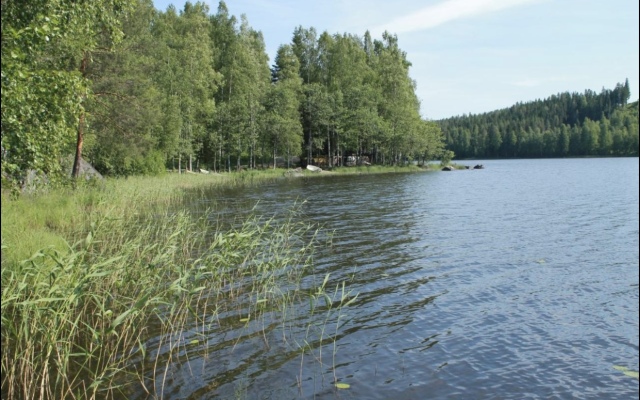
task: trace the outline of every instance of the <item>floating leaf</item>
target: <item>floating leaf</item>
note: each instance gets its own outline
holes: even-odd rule
[[[339,389],[349,389],[350,387],[350,385],[346,383],[336,383],[335,386]]]
[[[194,345],[199,343],[199,340],[195,339],[194,339],[190,341],[190,344]]]
[[[546,260],[544,259],[540,259],[536,261],[536,263],[541,264],[547,263],[546,262]]]
[[[241,317],[240,322],[247,322],[249,321],[249,317],[245,317],[247,318],[242,318]]]
[[[267,299],[260,299],[255,302],[258,304],[267,302]]]
[[[630,370],[629,368],[622,366],[618,366],[614,365],[613,368],[619,371],[623,372],[624,375],[634,378],[639,379],[639,372],[637,371]]]

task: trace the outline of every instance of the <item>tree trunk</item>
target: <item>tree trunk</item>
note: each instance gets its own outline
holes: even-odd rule
[[[331,143],[330,130],[331,129],[327,128],[327,165],[330,170],[332,168],[332,164]]]
[[[77,137],[76,152],[74,160],[73,168],[72,173],[73,178],[78,178],[80,175],[80,170],[81,158],[83,143],[83,136],[85,117],[85,113],[83,110],[80,115],[77,132]]]
[[[307,163],[308,165],[312,165],[313,164],[312,151],[312,133],[310,129],[309,134],[308,152]]]
[[[273,151],[273,168],[275,171],[276,167],[276,142],[274,142]]]
[[[254,147],[255,145],[253,139],[250,148],[249,169],[254,169]]]
[[[72,178],[78,178],[80,174],[80,161],[82,157],[83,137],[84,133],[85,113],[83,108],[79,117],[78,127],[77,132],[77,136],[76,151],[72,173]],[[89,53],[85,51],[80,65],[79,70],[83,78],[86,77],[86,70],[89,59]],[[82,95],[82,102],[85,99],[86,95]]]

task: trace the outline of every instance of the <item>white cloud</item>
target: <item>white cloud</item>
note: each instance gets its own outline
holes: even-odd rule
[[[371,30],[378,33],[386,30],[393,33],[401,33],[419,31],[436,27],[455,20],[472,17],[534,2],[539,0],[447,0],[440,3],[428,6],[379,26]]]

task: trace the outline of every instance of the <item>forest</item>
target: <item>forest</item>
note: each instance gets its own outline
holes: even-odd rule
[[[509,108],[476,115],[464,115],[438,121],[445,136],[447,148],[453,151],[458,158],[528,158],[551,157],[606,156],[638,156],[639,143],[638,138],[638,101],[628,104],[630,93],[628,79],[624,84],[618,83],[613,90],[603,88],[600,94],[587,89],[583,94],[566,92],[551,96],[547,99],[524,103],[519,103]]]
[[[50,180],[72,171],[77,176],[81,158],[89,161],[102,175],[121,176],[162,173],[168,169],[230,171],[245,168],[273,167],[296,156],[301,162],[322,162],[331,168],[347,156],[390,166],[409,159],[436,159],[446,152],[439,124],[421,118],[413,80],[409,76],[410,61],[398,45],[397,37],[387,32],[378,40],[369,35],[334,34],[300,26],[293,31],[291,43],[281,45],[271,66],[262,33],[253,29],[244,15],[236,19],[222,0],[214,14],[204,2],[186,3],[182,11],[171,6],[163,12],[155,9],[151,0],[99,0],[91,1],[47,0],[23,1],[2,0],[2,182],[18,181],[28,170],[47,175]]]
[[[53,0],[20,1],[2,0],[2,185],[19,182],[29,170],[51,181],[79,173],[80,159],[88,160],[104,176],[154,175],[169,170],[207,170],[220,171],[288,166],[293,162],[319,164],[330,168],[351,160],[366,160],[379,165],[398,165],[406,161],[460,158],[497,158],[592,156],[638,156],[638,103],[629,104],[629,81],[601,92],[565,93],[479,115],[464,115],[437,121],[422,119],[406,53],[399,48],[397,36],[386,31],[378,40],[369,35],[319,33],[313,28],[296,27],[290,43],[280,45],[273,61],[267,55],[262,33],[253,29],[245,16],[233,17],[222,0],[214,13],[204,2],[186,3],[183,9],[156,10],[151,0],[105,0],[87,1]]]

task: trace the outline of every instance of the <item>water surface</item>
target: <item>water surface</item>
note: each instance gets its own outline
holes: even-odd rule
[[[330,291],[341,285],[358,296],[354,303],[336,312],[307,314],[308,305],[302,303],[286,325],[262,321],[262,326],[236,325],[210,330],[207,352],[191,354],[188,363],[174,366],[163,393],[171,399],[272,398],[444,399],[449,398],[504,399],[548,398],[603,399],[638,399],[638,381],[613,368],[620,365],[638,372],[639,344],[639,263],[638,158],[599,159],[509,160],[483,161],[484,170],[377,175],[335,176],[319,179],[286,179],[263,187],[210,193],[206,199],[218,210],[211,220],[251,210],[268,216],[281,213],[298,203],[301,220],[319,224],[334,236],[331,244],[322,244],[315,257],[316,268],[307,283],[313,289],[328,274]],[[351,385],[349,389],[337,390],[335,380]]]

